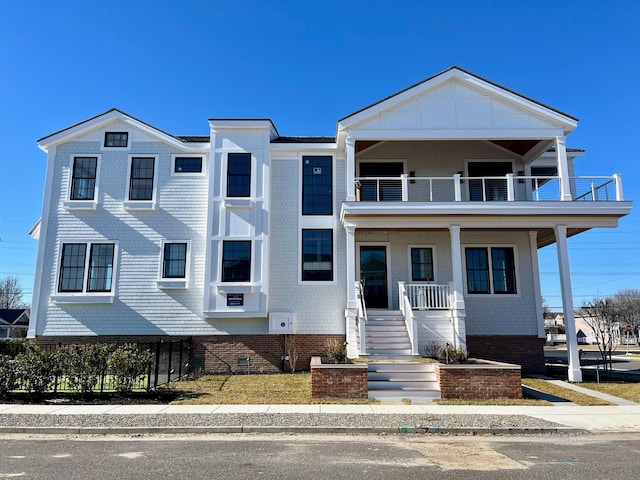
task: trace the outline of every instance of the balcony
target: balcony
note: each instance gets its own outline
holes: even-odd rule
[[[562,180],[559,176],[518,176],[511,174],[505,176],[483,177],[464,177],[458,174],[448,177],[414,177],[404,174],[398,177],[359,177],[355,179],[356,202],[427,202],[431,203],[454,202],[528,202],[558,201],[569,198],[573,201],[598,202],[623,201],[621,178],[618,174],[610,176],[570,177],[568,181],[571,196],[563,195]]]

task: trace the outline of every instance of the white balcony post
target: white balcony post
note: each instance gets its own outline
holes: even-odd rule
[[[456,347],[466,348],[465,311],[465,306],[463,294],[463,279],[462,258],[461,241],[460,237],[461,225],[452,225],[450,226],[452,269],[453,277],[451,293],[453,297],[452,308],[452,321],[454,333],[454,342]]]
[[[582,382],[582,374],[581,370],[577,344],[577,338],[574,311],[569,264],[567,240],[567,229],[566,225],[557,225],[554,229],[556,240],[563,308],[567,346],[568,362],[568,378],[570,382]]]
[[[346,139],[346,179],[347,183],[346,187],[347,191],[346,201],[356,201],[355,188],[355,139],[348,136]]]
[[[506,175],[507,181],[507,200],[510,201],[515,201],[515,192],[514,177],[514,173],[510,173]]]
[[[529,232],[531,257],[533,277],[534,296],[536,309],[536,314],[538,326],[538,338],[545,338],[544,322],[544,318],[542,305],[543,299],[542,299],[538,257],[537,244],[538,231],[534,230]]]
[[[355,286],[356,282],[355,268],[356,262],[355,233],[355,226],[345,226],[346,238],[346,266],[347,273],[347,308],[358,308],[358,303]]]
[[[572,197],[570,185],[569,171],[566,150],[566,137],[563,136],[555,137],[555,144],[558,174],[560,182],[560,200],[565,201],[571,201]]]
[[[615,182],[616,194],[616,201],[623,201],[624,199],[622,183],[620,174],[615,174],[614,173],[613,178]]]
[[[407,202],[408,200],[408,174],[405,173],[401,175],[402,196],[402,202]]]
[[[461,175],[459,174],[455,174],[453,175],[454,181],[454,198],[456,202],[460,202],[461,200]]]

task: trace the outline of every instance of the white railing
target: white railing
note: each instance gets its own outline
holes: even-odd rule
[[[406,293],[412,309],[421,310],[444,310],[452,308],[451,295],[451,285],[423,284],[405,284]]]
[[[497,201],[561,201],[562,185],[561,177],[556,176],[529,176],[509,174],[502,176],[476,177],[464,177],[459,174],[448,177],[414,177],[404,174],[399,177],[356,177],[356,201],[433,202],[449,202],[472,201],[486,202]],[[569,177],[571,196],[574,201],[624,201],[620,174],[610,176]]]
[[[361,282],[356,282],[355,288],[358,301],[358,316],[356,320],[358,327],[360,346],[360,354],[366,354],[366,332],[365,328],[368,320],[367,315],[364,296],[364,290]]]
[[[412,355],[418,355],[417,322],[414,317],[412,306],[406,291],[404,282],[398,282],[399,286],[399,305],[404,319],[411,345]]]

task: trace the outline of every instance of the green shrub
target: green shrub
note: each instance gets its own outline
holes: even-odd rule
[[[134,344],[126,344],[117,347],[108,360],[109,371],[114,376],[114,386],[116,391],[120,394],[131,392],[136,381],[147,372],[151,364],[151,353],[147,350],[141,350]]]
[[[452,363],[465,363],[468,358],[468,353],[466,349],[461,347],[457,348],[447,343],[445,346],[441,348],[438,357],[439,361],[449,364]]]
[[[102,343],[97,344],[77,345],[78,344],[71,345],[67,353],[64,364],[65,368],[65,373],[68,377],[69,385],[70,389],[81,392],[83,396],[92,393],[96,387],[99,380],[107,372],[109,354],[115,350],[115,345]]]
[[[10,357],[14,357],[19,354],[25,352],[26,346],[30,341],[23,339],[8,339],[0,342],[0,355],[5,355]]]
[[[16,371],[15,361],[9,357],[4,355],[0,355],[0,397],[5,397],[7,393],[16,388]]]
[[[31,394],[41,395],[49,389],[55,376],[62,370],[59,362],[60,354],[47,352],[38,344],[27,342],[25,345],[25,351],[15,357],[16,375],[21,381],[20,386]]]

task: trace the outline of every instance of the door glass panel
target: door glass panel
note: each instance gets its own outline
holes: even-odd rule
[[[386,250],[386,246],[360,246],[360,277],[364,284],[364,292],[365,304],[367,308],[388,308],[387,277]]]
[[[469,180],[469,199],[472,201],[507,201],[507,186],[506,179],[485,179]],[[513,171],[511,162],[468,162],[468,173],[469,177],[502,177],[514,172]]]
[[[377,178],[384,177],[393,177],[393,179],[387,180],[373,180],[360,179],[360,201],[402,201],[402,185],[400,177],[403,173],[403,164],[395,162],[391,163],[374,162],[366,163],[360,162],[359,167],[359,177],[373,177]]]

